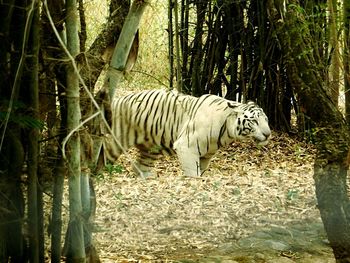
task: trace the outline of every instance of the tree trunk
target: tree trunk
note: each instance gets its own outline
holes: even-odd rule
[[[85,252],[83,230],[82,210],[81,189],[80,139],[79,132],[75,132],[69,139],[67,146],[69,197],[69,214],[70,216],[69,225],[66,238],[66,250],[67,262],[85,262]],[[67,83],[66,87],[67,105],[68,109],[67,114],[67,127],[68,133],[80,125],[81,118],[79,88],[79,79],[72,65],[67,65]],[[66,16],[67,43],[67,47],[71,55],[75,58],[79,53],[79,38],[78,33],[79,25],[77,9],[77,4],[75,0],[68,0],[66,3],[67,18]]]
[[[191,94],[194,96],[199,96],[203,94],[201,84],[201,77],[203,56],[203,37],[204,31],[203,27],[205,20],[206,8],[209,3],[203,2],[196,2],[197,12],[197,17],[195,34],[194,43],[192,50],[192,58],[191,63],[192,67],[190,68],[191,78],[192,83],[191,84]]]
[[[314,167],[314,176],[318,205],[328,238],[337,262],[350,262],[350,231],[349,212],[350,203],[347,195],[346,176],[349,165],[348,155],[350,142],[347,127],[342,115],[334,104],[324,81],[322,66],[314,56],[312,38],[305,24],[306,19],[297,9],[297,3],[293,0],[285,13],[281,13],[284,6],[275,6],[274,1],[269,0],[268,5],[270,22],[275,26],[278,39],[285,54],[286,59],[287,74],[298,96],[301,103],[304,107],[305,115],[309,117],[315,126],[314,133],[316,146],[318,150]],[[297,29],[303,27],[303,31]],[[305,52],[307,50],[312,52]]]
[[[81,73],[86,85],[92,89],[94,88],[95,84],[103,69],[106,64],[110,62],[111,56],[115,47],[116,42],[119,37],[121,30],[130,7],[129,0],[110,0],[109,15],[108,20],[103,27],[103,29],[99,35],[96,38],[86,53],[86,58],[88,62],[88,66],[82,67]]]
[[[66,82],[66,76],[63,62],[58,63],[53,58],[63,58],[64,54],[45,12],[42,13],[41,20],[42,25],[41,36],[41,54],[43,58],[42,66],[45,70],[46,77],[42,82],[40,86],[40,115],[41,119],[46,120],[47,128],[47,137],[49,140],[46,147],[42,149],[47,161],[43,162],[40,169],[44,177],[53,178],[53,192],[51,218],[49,224],[48,231],[51,236],[51,263],[57,263],[61,262],[62,250],[61,252],[62,234],[62,204],[64,188],[64,179],[66,175],[66,170],[65,163],[62,156],[62,141],[66,135],[67,109],[66,97],[62,94],[66,92],[64,87]],[[65,35],[63,26],[65,15],[64,8],[64,2],[61,0],[48,0],[47,5],[54,24],[58,32],[61,36]],[[59,109],[55,104],[59,100]]]
[[[95,214],[96,200],[93,187],[92,181],[90,177],[91,172],[90,168],[91,162],[93,159],[92,153],[93,151],[93,142],[89,133],[85,130],[80,133],[81,143],[81,188],[82,210],[82,216],[84,224],[83,226],[84,230],[84,244],[86,253],[87,261],[90,263],[95,263],[100,262],[96,249],[94,248],[92,232],[93,225],[93,221]]]
[[[28,171],[28,226],[30,235],[29,237],[30,263],[39,263],[39,230],[42,229],[39,225],[39,217],[38,213],[40,204],[38,201],[38,179],[39,137],[39,131],[37,127],[33,127],[29,129],[28,138],[28,165],[27,163]],[[31,28],[30,51],[30,55],[28,61],[28,67],[30,64],[29,89],[29,107],[32,111],[32,117],[37,120],[39,116],[39,88],[38,86],[39,82],[38,78],[39,74],[39,41],[40,37],[39,32],[39,5],[37,1],[34,7],[32,24]]]
[[[180,38],[181,50],[182,64],[181,69],[177,69],[182,71],[181,72],[182,88],[183,92],[188,94],[190,91],[190,83],[191,83],[189,74],[188,69],[189,47],[188,43],[189,33],[189,9],[190,9],[189,5],[190,0],[182,0],[181,3],[181,28],[179,34]]]
[[[55,165],[53,175],[54,173],[53,190],[52,213],[49,230],[51,235],[51,263],[61,263],[61,246],[62,224],[62,208],[64,179],[66,172],[64,161],[62,155]]]
[[[181,71],[181,66],[180,47],[179,28],[178,8],[178,0],[174,0],[176,1],[173,1],[174,25],[175,47],[176,61],[176,87],[179,92],[182,92],[182,88],[183,86],[181,76],[182,78]]]
[[[134,0],[127,16],[113,54],[109,69],[107,73],[106,80],[106,84],[105,90],[111,99],[113,98],[115,90],[118,84],[122,81],[124,77],[123,75],[131,48],[136,34],[138,30],[140,21],[143,13],[148,3],[144,0]]]
[[[173,0],[168,0],[168,44],[169,68],[169,88],[172,89],[173,89],[174,71],[174,47],[173,24]]]
[[[344,34],[344,49],[343,53],[344,73],[344,80],[345,100],[345,104],[346,118],[349,128],[350,126],[350,1],[346,0],[344,0],[343,3],[343,12]]]
[[[340,54],[338,36],[338,17],[337,0],[328,0],[329,20],[329,42],[332,50],[331,57],[331,63],[329,71],[329,75],[330,79],[329,86],[332,98],[335,105],[338,105],[339,92],[340,76]]]
[[[64,179],[66,175],[66,166],[62,154],[62,141],[66,135],[67,119],[67,102],[66,97],[59,96],[61,121],[58,130],[59,139],[58,140],[58,147],[53,170],[53,190],[52,211],[52,215],[50,223],[49,230],[51,233],[51,263],[57,263],[61,262],[61,257],[62,253],[61,249],[62,237],[62,205],[64,189]],[[65,79],[65,74],[60,74],[56,76],[59,83]],[[63,92],[62,88],[59,88],[57,93],[62,94]]]

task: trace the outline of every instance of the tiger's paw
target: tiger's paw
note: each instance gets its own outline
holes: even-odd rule
[[[144,172],[139,172],[139,175],[143,178],[145,179],[146,178],[156,177],[156,174],[150,171],[142,171]]]

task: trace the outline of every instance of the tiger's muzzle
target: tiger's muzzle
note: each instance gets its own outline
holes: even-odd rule
[[[270,129],[264,131],[259,134],[259,136],[255,136],[255,138],[254,138],[256,142],[259,146],[263,146],[267,145],[271,136],[271,132]]]

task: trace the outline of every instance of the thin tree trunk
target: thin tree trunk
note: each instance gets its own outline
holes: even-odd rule
[[[62,142],[66,135],[67,119],[67,102],[66,97],[59,96],[61,121],[60,123],[58,135],[59,135],[58,144],[58,148],[54,165],[53,174],[53,189],[52,212],[52,216],[49,229],[51,232],[51,263],[61,263],[62,248],[61,250],[62,236],[62,207],[64,188],[64,179],[66,175],[66,166],[62,154]],[[57,69],[56,76],[59,83],[58,88],[59,86],[58,93],[63,94],[64,90],[60,84],[66,78],[66,74],[64,74]]]
[[[189,1],[187,0],[182,0],[181,9],[181,26],[180,37],[181,49],[182,65],[181,70],[182,88],[184,93],[188,94],[190,91],[190,79],[188,69],[189,45],[188,41],[189,29]]]
[[[203,27],[205,20],[205,15],[207,3],[205,2],[201,2],[196,4],[197,10],[197,20],[194,43],[192,50],[192,59],[191,63],[192,67],[190,68],[192,84],[191,87],[191,94],[194,96],[198,96],[202,95],[201,84],[201,77],[200,75],[202,71],[201,65],[202,67],[203,49],[203,36],[204,32]]]
[[[173,88],[174,72],[174,52],[173,54],[174,49],[173,30],[173,0],[169,0],[168,3],[168,40],[169,60],[169,88],[171,89]]]
[[[239,87],[239,63],[238,59],[240,54],[241,44],[241,34],[239,33],[244,26],[241,4],[242,3],[236,2],[226,7],[226,15],[225,19],[226,24],[233,24],[232,28],[229,28],[229,38],[228,47],[229,55],[229,61],[230,65],[228,75],[230,75],[230,85],[227,93],[226,98],[236,100],[238,96],[237,95],[243,93]]]
[[[329,71],[330,79],[330,89],[333,101],[335,105],[338,105],[339,92],[340,70],[340,54],[338,37],[337,16],[338,18],[337,4],[337,0],[328,0],[329,18],[329,39],[330,45],[332,49],[331,58],[331,63]]]
[[[344,73],[344,82],[345,98],[345,102],[346,118],[349,128],[350,126],[350,1],[346,0],[344,0],[343,3],[343,12],[344,34],[344,49],[343,53]]]
[[[66,254],[67,258],[67,262],[85,262],[85,252],[83,230],[82,210],[81,189],[80,139],[79,132],[76,132],[69,138],[67,145],[69,196],[69,211],[70,219],[66,239],[66,246],[67,250]],[[67,114],[67,127],[68,133],[80,125],[81,117],[80,104],[79,87],[79,79],[72,65],[67,65],[67,105],[68,109]],[[78,33],[79,25],[77,8],[77,4],[75,0],[67,0],[66,4],[67,18],[66,16],[67,43],[67,47],[72,56],[75,57],[79,54],[79,38]]]
[[[41,86],[40,108],[41,118],[46,120],[48,132],[48,138],[56,138],[58,135],[58,140],[50,140],[46,148],[43,149],[48,161],[47,166],[48,176],[52,176],[53,180],[53,193],[51,217],[50,223],[48,228],[51,235],[51,263],[57,263],[61,262],[62,251],[61,247],[62,239],[62,206],[64,187],[64,179],[66,175],[66,170],[65,163],[62,156],[62,141],[66,135],[67,109],[66,97],[62,95],[66,92],[64,87],[66,82],[66,76],[63,63],[58,63],[49,58],[61,58],[65,56],[54,33],[50,23],[44,14],[41,18],[42,26],[42,30],[41,51],[44,59],[43,64],[47,76]],[[64,11],[64,2],[61,0],[48,0],[48,7],[55,26],[61,36],[65,35],[63,26],[65,14]],[[57,99],[59,102],[59,109],[57,109],[56,103]],[[47,172],[44,169],[43,173]]]
[[[62,224],[62,206],[64,187],[65,167],[64,160],[59,152],[60,159],[56,162],[53,174],[54,174],[54,180],[53,184],[54,186],[53,190],[52,213],[52,217],[50,222],[51,240],[51,263],[61,263],[61,246]]]
[[[90,175],[92,171],[88,168],[95,163],[93,163],[92,151],[93,143],[91,136],[86,130],[80,132],[81,160],[81,190],[82,212],[83,225],[84,241],[84,245],[86,256],[87,261],[91,263],[95,263],[100,262],[95,248],[93,242],[92,230],[93,218],[91,208]],[[79,4],[80,32],[81,37],[80,40],[80,46],[81,52],[85,52],[86,32],[86,27],[85,14],[84,9],[83,0],[78,0]],[[83,114],[84,118],[93,114],[93,106],[91,101],[88,98],[80,100],[80,104],[84,105],[83,110]],[[94,92],[93,86],[89,86],[90,92]],[[81,98],[84,98],[83,90]],[[93,127],[91,122],[89,123],[90,127]]]
[[[53,189],[52,212],[52,216],[49,228],[49,231],[51,231],[51,263],[61,263],[62,248],[61,250],[62,236],[62,207],[64,188],[64,179],[67,174],[65,162],[62,155],[62,142],[66,135],[67,119],[67,102],[66,97],[59,96],[59,102],[60,106],[59,110],[61,119],[58,131],[58,135],[59,135],[57,151],[55,162],[53,166]],[[62,95],[65,91],[62,86],[61,83],[65,82],[66,76],[65,72],[59,71],[63,69],[59,67],[56,71],[56,76],[58,84],[58,93]]]
[[[87,261],[91,263],[95,263],[100,262],[97,251],[94,246],[92,232],[93,221],[95,213],[96,201],[92,181],[90,177],[91,172],[89,168],[92,158],[93,146],[93,142],[90,135],[87,131],[82,131],[80,135],[81,137],[81,188],[82,210],[82,215],[84,222],[84,243],[86,253]]]
[[[39,133],[38,128],[34,127],[30,129],[28,136],[28,226],[30,230],[29,242],[30,256],[30,263],[39,263],[39,228],[40,230],[38,213],[39,209],[38,205],[40,205],[38,201],[38,169],[39,147],[38,140],[39,142]],[[29,61],[29,65],[31,65],[30,74],[30,90],[29,95],[30,99],[29,103],[32,110],[32,117],[38,120],[39,112],[39,89],[38,85],[39,81],[38,79],[39,71],[39,37],[40,39],[39,30],[39,6],[37,1],[33,16],[31,35],[31,52]]]
[[[113,98],[115,90],[124,77],[123,75],[128,57],[131,48],[136,34],[138,30],[140,21],[143,13],[147,5],[147,1],[143,0],[134,0],[132,4],[127,17],[124,24],[119,38],[114,51],[108,72],[107,72],[105,88],[108,94],[110,99]]]
[[[59,98],[59,111],[61,118],[61,120],[58,128],[58,132],[51,135],[55,136],[58,134],[58,145],[57,150],[54,154],[55,161],[53,165],[53,188],[52,211],[52,216],[50,224],[51,236],[51,263],[57,263],[61,262],[62,224],[62,206],[64,187],[64,180],[66,173],[66,167],[63,158],[61,148],[62,150],[62,141],[67,135],[66,131],[67,123],[67,102],[66,97],[61,95]],[[65,90],[62,88],[62,84],[66,82],[64,79],[65,75],[62,68],[56,68],[56,78],[58,85],[58,94],[64,94]],[[53,113],[47,118],[52,118],[56,118],[56,109],[52,109]],[[53,128],[51,126],[51,131],[52,133]],[[52,119],[48,122],[53,121]]]
[[[174,0],[174,24],[175,24],[174,31],[175,41],[176,61],[176,86],[178,91],[181,92],[182,92],[182,86],[183,86],[181,77],[181,67],[180,48],[179,29],[178,9],[178,1],[176,0]]]
[[[82,67],[81,74],[85,82],[92,90],[105,65],[109,63],[112,54],[117,40],[118,40],[121,30],[130,7],[129,0],[110,0],[109,15],[108,20],[103,27],[102,31],[96,38],[86,53],[86,58],[88,62],[88,67]]]

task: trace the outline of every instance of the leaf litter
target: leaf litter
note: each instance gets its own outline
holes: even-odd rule
[[[170,262],[178,258],[193,258],[206,255],[223,245],[231,244],[264,227],[283,226],[307,220],[320,221],[320,216],[316,204],[313,176],[313,165],[315,150],[311,145],[301,142],[286,135],[274,133],[274,137],[267,146],[259,147],[252,142],[235,142],[231,146],[219,151],[212,161],[208,170],[200,177],[184,177],[176,157],[161,157],[155,166],[158,175],[144,179],[135,175],[132,171],[129,157],[121,156],[117,164],[123,167],[122,173],[104,174],[95,179],[95,185],[97,208],[95,220],[96,228],[94,235],[95,243],[103,262]],[[132,150],[129,155],[136,155]]]

